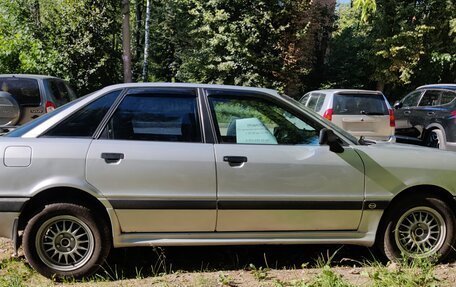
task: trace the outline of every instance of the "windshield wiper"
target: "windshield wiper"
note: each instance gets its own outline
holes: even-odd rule
[[[384,113],[376,112],[372,112],[360,111],[360,114],[367,115],[385,115]]]
[[[358,141],[359,144],[362,145],[367,145],[376,144],[376,142],[375,141],[367,140],[363,137],[365,136],[361,136]]]

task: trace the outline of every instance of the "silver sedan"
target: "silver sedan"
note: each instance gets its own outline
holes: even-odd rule
[[[231,86],[157,83],[153,84],[126,84],[110,86],[72,102],[0,138],[0,236],[12,238],[16,248],[22,243],[26,257],[32,266],[45,276],[58,278],[90,276],[101,266],[112,247],[190,245],[269,244],[352,244],[379,247],[391,261],[403,255],[410,257],[448,256],[455,242],[456,153],[396,144],[358,140],[297,102],[272,90]]]

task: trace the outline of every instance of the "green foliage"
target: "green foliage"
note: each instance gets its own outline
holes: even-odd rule
[[[353,0],[353,7],[356,9],[361,11],[360,19],[362,22],[366,22],[370,13],[374,13],[375,12],[377,8],[376,1],[374,0]]]
[[[369,277],[372,279],[374,287],[387,287],[392,286],[415,287],[425,287],[440,286],[441,284],[439,280],[434,276],[435,266],[433,260],[425,259],[413,259],[413,260],[405,258],[400,261],[400,262],[385,266],[379,263],[370,264],[374,271],[368,272]]]
[[[324,265],[322,269],[321,273],[313,280],[309,283],[303,286],[310,287],[352,287],[353,285],[343,280],[341,276],[333,271],[329,265]]]
[[[111,1],[105,0],[92,1],[88,0],[76,0],[56,1],[50,0],[20,0],[16,1],[0,1],[0,73],[27,73],[48,74],[64,78],[77,88],[80,95],[120,80],[120,50],[117,33],[121,30],[117,13],[117,8]]]
[[[254,264],[250,264],[249,266],[250,272],[257,280],[262,281],[268,279],[268,273],[270,269],[261,267],[261,266],[257,268]]]
[[[362,10],[342,5],[338,12],[337,28],[330,42],[330,52],[326,66],[327,75],[322,82],[324,87],[358,87],[373,89],[377,88],[385,90],[387,94],[393,93],[389,100],[393,101],[417,86],[428,83],[456,82],[456,47],[455,43],[456,27],[455,21],[456,15],[456,7],[454,1],[428,0],[421,1],[391,0],[377,1],[375,13],[369,12],[368,21],[360,21]],[[360,3],[364,5],[366,1],[356,1]]]

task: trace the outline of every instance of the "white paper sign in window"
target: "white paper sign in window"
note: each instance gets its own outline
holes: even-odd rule
[[[236,142],[240,144],[278,144],[276,139],[271,133],[268,129],[259,119],[255,118],[248,118],[244,119],[236,119]]]

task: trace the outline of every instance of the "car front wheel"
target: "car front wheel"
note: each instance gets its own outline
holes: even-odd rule
[[[426,258],[442,260],[449,256],[451,252],[456,239],[455,234],[456,221],[454,213],[445,201],[436,198],[424,196],[415,196],[415,197],[392,207],[386,216],[383,230],[379,230],[380,234],[378,242],[380,248],[389,260],[394,261],[402,257],[409,258]]]
[[[38,272],[47,277],[59,279],[70,278],[74,278],[78,279],[92,275],[103,263],[109,252],[111,245],[109,230],[104,222],[96,221],[93,213],[87,208],[79,205],[68,203],[49,204],[30,220],[24,231],[24,252],[26,257],[29,262]]]

